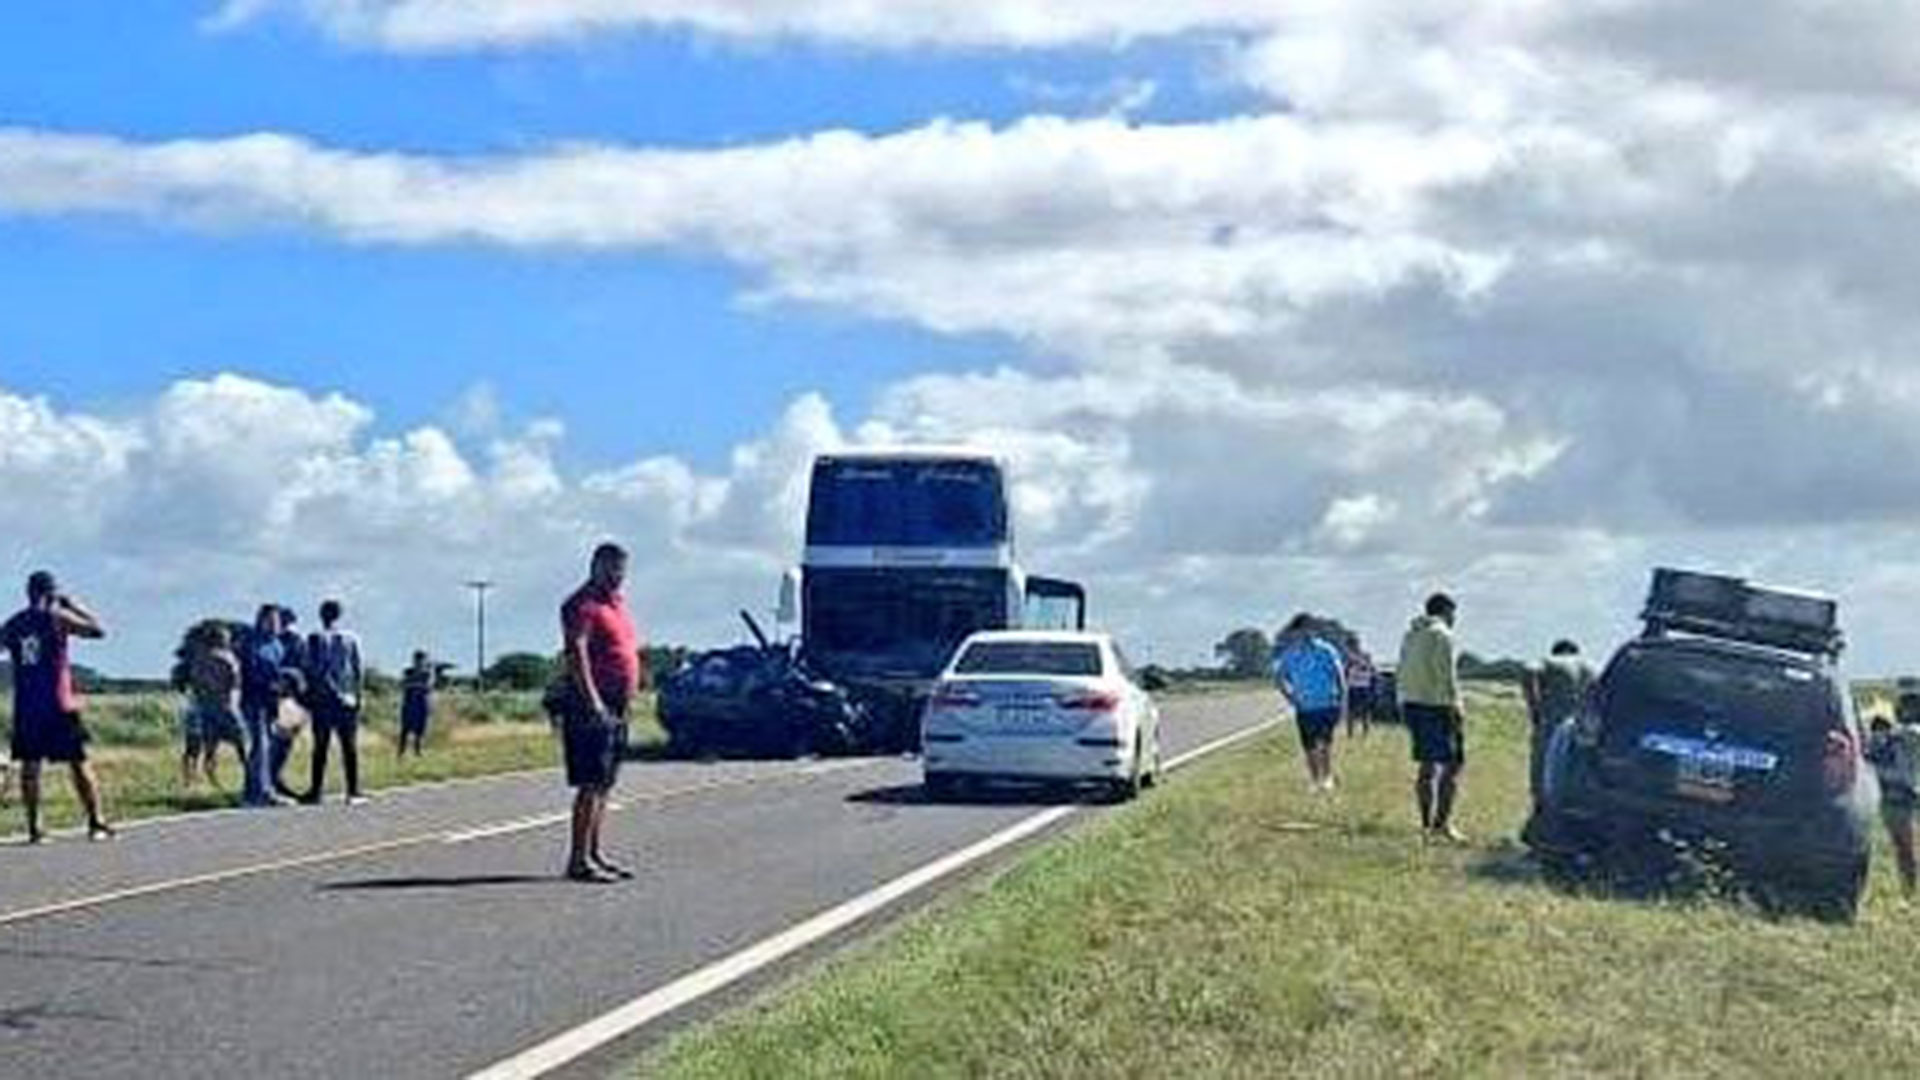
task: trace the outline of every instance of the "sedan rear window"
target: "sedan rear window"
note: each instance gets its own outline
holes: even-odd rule
[[[972,675],[1028,675],[1082,677],[1097,677],[1103,674],[1101,650],[1093,644],[1050,642],[981,642],[968,647],[956,666],[957,673]]]

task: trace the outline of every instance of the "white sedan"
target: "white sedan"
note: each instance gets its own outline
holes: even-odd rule
[[[1123,654],[1107,634],[1079,632],[994,631],[974,634],[959,648],[925,708],[922,721],[924,784],[930,796],[947,796],[968,779],[1100,782],[1119,800],[1129,799],[1161,777],[1160,716],[1152,697],[1141,688]]]

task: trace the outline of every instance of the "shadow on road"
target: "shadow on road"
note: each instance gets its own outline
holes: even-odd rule
[[[877,788],[848,795],[846,801],[853,804],[891,806],[1020,806],[1043,807],[1100,803],[1097,791],[1065,785],[974,785],[951,794],[933,795],[921,784],[915,783]]]
[[[514,875],[417,876],[332,882],[319,886],[319,892],[346,892],[365,891],[369,892],[492,887],[563,882],[560,877],[553,875]]]

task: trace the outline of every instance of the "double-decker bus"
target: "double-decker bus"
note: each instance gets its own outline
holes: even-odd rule
[[[990,452],[962,449],[912,448],[847,451],[818,456],[813,466],[803,562],[782,603],[782,616],[799,624],[801,645],[811,667],[847,687],[875,713],[890,747],[909,747],[917,740],[918,710],[931,683],[966,636],[981,630],[1044,626],[1085,626],[1085,594],[1076,583],[1027,575],[1018,564],[1004,462]]]

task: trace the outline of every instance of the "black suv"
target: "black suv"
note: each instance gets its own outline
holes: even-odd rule
[[[1842,920],[1854,917],[1867,876],[1876,784],[1862,757],[1863,737],[1837,664],[1842,645],[1834,601],[1808,594],[1759,588],[1737,578],[1657,570],[1643,636],[1623,646],[1608,664],[1582,714],[1550,737],[1541,800],[1524,834],[1528,844],[1552,868],[1663,857],[1679,845],[1709,850],[1770,905]]]

